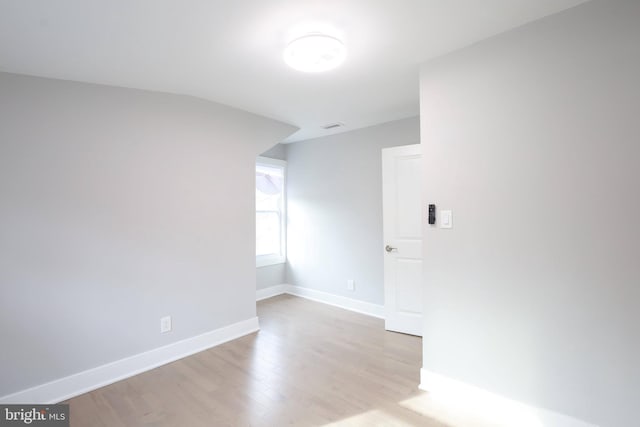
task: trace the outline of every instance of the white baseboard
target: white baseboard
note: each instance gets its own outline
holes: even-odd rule
[[[458,414],[462,411],[469,411],[475,417],[499,418],[494,420],[496,426],[549,427],[598,427],[598,426],[555,412],[531,406],[490,392],[469,384],[434,373],[423,368],[421,372],[421,381],[419,388],[430,393],[432,398],[447,403],[454,404],[458,409]]]
[[[287,289],[287,293],[293,295],[345,309],[378,318],[384,319],[384,306],[365,302],[316,290],[313,289],[290,285]]]
[[[384,306],[361,301],[316,290],[287,284],[278,285],[263,289],[257,291],[257,301],[279,295],[284,294],[288,294],[300,297],[334,306],[374,317],[384,319]]]
[[[260,301],[269,298],[287,293],[288,285],[282,284],[281,285],[277,285],[262,289],[258,289],[256,292],[256,301]]]
[[[37,404],[50,404],[60,402],[79,395],[147,371],[160,366],[224,343],[259,330],[258,318],[254,317],[240,322],[158,348],[91,369],[6,396],[0,397],[0,404],[22,403]]]

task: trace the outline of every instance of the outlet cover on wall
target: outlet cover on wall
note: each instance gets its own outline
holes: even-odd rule
[[[347,283],[347,289],[351,291],[355,291],[355,284],[354,280],[348,280]]]
[[[160,319],[160,332],[162,333],[166,333],[171,331],[172,327],[172,323],[171,316],[165,316]]]

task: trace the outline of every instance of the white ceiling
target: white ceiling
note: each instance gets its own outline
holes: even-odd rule
[[[585,0],[225,0],[0,0],[0,70],[10,72],[191,95],[222,103],[289,123],[301,129],[287,141],[296,141],[337,132],[321,130],[321,125],[344,121],[343,131],[418,115],[418,65],[429,59],[539,18],[579,4]],[[289,69],[282,60],[282,52],[288,41],[304,33],[321,30],[345,41],[349,52],[347,60],[340,68],[321,74],[306,74]]]

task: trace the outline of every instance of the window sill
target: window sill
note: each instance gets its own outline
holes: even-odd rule
[[[282,256],[259,256],[261,257],[256,257],[256,267],[258,268],[276,265],[280,264],[284,264],[286,261],[286,257]]]

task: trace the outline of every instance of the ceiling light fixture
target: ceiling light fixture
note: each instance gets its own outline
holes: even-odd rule
[[[336,68],[345,60],[347,52],[344,44],[339,40],[333,37],[322,34],[310,34],[293,40],[287,47],[284,52],[284,59],[287,64],[298,71],[309,72],[321,72],[330,70]]]

